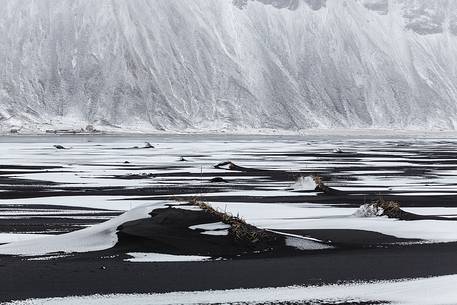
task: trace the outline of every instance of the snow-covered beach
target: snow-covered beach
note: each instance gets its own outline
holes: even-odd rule
[[[2,151],[0,215],[0,259],[4,275],[2,302],[41,297],[62,297],[74,295],[110,294],[102,298],[54,300],[48,302],[106,302],[111,305],[123,301],[147,302],[147,295],[115,297],[111,294],[151,293],[301,286],[266,290],[261,293],[294,292],[285,302],[325,300],[328,294],[338,295],[338,282],[352,288],[339,299],[406,304],[413,302],[422,285],[438,283],[436,289],[443,289],[442,281],[452,286],[457,269],[453,264],[457,245],[456,165],[454,152],[457,140],[418,136],[397,138],[314,136],[213,136],[189,135],[75,136],[1,137]],[[241,243],[234,247],[227,244],[233,233],[233,223],[224,224],[215,216],[208,217],[201,213],[203,207],[187,204],[196,200],[218,211],[238,217],[245,223],[271,235],[258,235],[267,240],[253,248]],[[380,199],[399,203],[406,218],[396,218],[384,211],[363,206]],[[370,290],[385,287],[392,289],[400,285],[409,285],[406,290],[382,298]],[[195,301],[206,295],[213,304],[224,295],[236,296],[236,292],[194,293]],[[249,295],[253,304],[272,301],[253,297],[261,291],[245,290],[240,295]],[[173,295],[149,295],[151,301],[172,302]],[[42,304],[37,299],[23,304]],[[321,288],[305,288],[310,285],[325,285]],[[236,298],[229,297],[224,301],[236,303]],[[192,280],[196,273],[200,275],[198,281]],[[351,286],[353,281],[363,283]]]

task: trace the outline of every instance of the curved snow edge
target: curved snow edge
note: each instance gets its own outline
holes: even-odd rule
[[[32,256],[46,255],[53,253],[77,253],[97,251],[108,249],[114,246],[118,242],[117,232],[117,228],[124,223],[131,221],[150,217],[149,214],[154,209],[165,207],[168,202],[144,205],[130,210],[123,214],[108,221],[93,226],[88,228],[60,235],[56,235],[29,240],[13,242],[5,245],[0,246],[0,255],[9,255]]]

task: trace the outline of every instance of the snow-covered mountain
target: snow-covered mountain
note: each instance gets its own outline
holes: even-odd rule
[[[50,126],[83,126],[90,123],[99,126],[119,126],[132,130],[281,129],[294,130],[310,128],[457,128],[457,0],[81,0],[1,0],[0,21],[0,125],[3,130],[23,126],[28,129],[44,129]]]

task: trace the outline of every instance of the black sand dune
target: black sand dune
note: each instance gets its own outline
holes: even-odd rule
[[[125,223],[118,228],[119,241],[114,250],[129,252],[146,252],[165,253],[179,255],[195,255],[231,258],[246,255],[260,254],[278,256],[299,252],[295,249],[285,246],[285,237],[249,225],[240,220],[215,211],[208,212],[203,210],[196,211],[170,207],[155,210],[150,213],[151,217]],[[228,223],[227,235],[206,235],[203,230],[191,230],[191,226],[221,222]],[[221,217],[229,217],[224,219]]]

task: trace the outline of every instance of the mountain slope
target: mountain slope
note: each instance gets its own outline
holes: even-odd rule
[[[49,126],[81,126],[88,124],[146,130],[192,130],[225,129],[238,130],[263,128],[297,130],[307,128],[456,128],[457,119],[457,2],[450,0],[234,0],[60,0],[4,0],[4,9],[0,11],[0,34],[3,39],[0,46],[0,126],[4,129],[23,126],[29,129],[43,129]]]

